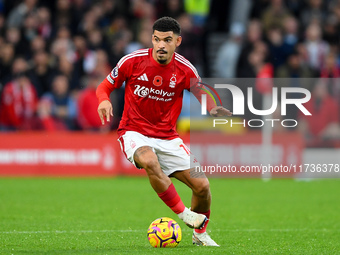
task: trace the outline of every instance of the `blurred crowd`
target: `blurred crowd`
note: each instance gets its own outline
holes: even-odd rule
[[[218,50],[217,63],[228,63],[227,65],[219,64],[218,77],[259,77],[292,78],[287,86],[306,87],[312,92],[312,99],[306,106],[314,117],[297,116],[297,110],[292,117],[300,117],[301,123],[300,127],[307,137],[340,137],[339,119],[340,99],[339,69],[340,61],[339,46],[340,38],[340,0],[253,0],[247,24],[227,24],[232,1],[204,0],[23,0],[0,0],[0,131],[19,130],[84,130],[105,132],[117,128],[124,101],[124,89],[117,89],[112,95],[115,118],[111,123],[102,126],[96,112],[97,104],[95,89],[116,64],[121,57],[137,49],[151,47],[152,24],[158,17],[169,16],[176,18],[181,23],[183,42],[178,51],[193,63],[199,70],[201,76],[207,77],[211,76],[208,65],[216,64],[207,59],[207,42],[211,32],[230,33],[230,40]],[[320,78],[316,83],[301,84],[297,78],[313,79]]]
[[[273,77],[275,86],[303,87],[311,91],[312,97],[310,101],[304,105],[313,116],[305,116],[295,107],[289,108],[286,118],[299,120],[298,128],[305,136],[307,143],[312,146],[340,139],[339,117],[340,99],[340,0],[307,0],[303,1],[293,0],[254,0],[244,38],[235,68],[235,77],[251,77],[264,78]],[[234,40],[238,39],[240,33],[234,33]],[[258,90],[265,89],[259,86]]]
[[[199,54],[201,45],[199,38],[204,34],[204,25],[211,6],[210,1],[202,0],[155,0],[151,1],[143,0],[16,0],[10,1],[0,0],[0,127],[0,131],[23,130],[78,130],[101,131],[105,132],[117,128],[124,102],[124,89],[118,89],[111,95],[113,100],[115,119],[103,127],[97,115],[97,102],[95,91],[98,84],[105,78],[121,57],[135,50],[142,48],[152,47],[151,38],[153,22],[159,17],[168,16],[176,17],[181,24],[184,41],[179,51],[194,63],[201,58]]]

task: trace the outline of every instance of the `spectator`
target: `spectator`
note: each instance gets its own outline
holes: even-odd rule
[[[336,60],[336,54],[332,53],[330,53],[325,57],[325,61],[320,73],[320,77],[323,78],[340,78],[340,71],[339,66]]]
[[[112,42],[115,38],[116,36],[119,32],[128,31],[128,24],[127,19],[123,16],[117,16],[112,19],[110,24],[104,31],[105,36],[108,42]]]
[[[313,72],[302,60],[298,52],[296,51],[295,51],[288,57],[287,61],[283,66],[279,67],[276,73],[276,77],[281,78],[293,78],[291,79],[300,78],[309,78],[314,77],[314,73]],[[295,85],[292,87],[296,87]]]
[[[319,23],[319,25],[323,25],[326,19],[326,14],[325,9],[323,5],[323,1],[321,0],[308,0],[308,4],[307,8],[304,8],[300,16],[300,20],[302,21],[302,26],[305,28],[309,25],[313,23]]]
[[[13,76],[12,80],[7,83],[4,87],[1,98],[0,105],[0,130],[34,130],[37,126],[37,122],[35,116],[38,99],[36,91],[33,85],[28,78],[27,73],[28,68],[27,63],[23,58],[19,57],[14,60],[12,68],[12,72]]]
[[[260,41],[257,41],[253,46],[253,50],[249,53],[247,61],[243,68],[238,69],[238,77],[245,78],[253,78],[257,77],[260,72],[261,74],[261,72],[264,66],[265,67],[270,66],[266,64],[269,64],[267,60],[268,51],[268,47],[267,46],[264,42]]]
[[[108,57],[107,53],[103,50],[99,49],[95,51],[95,66],[92,73],[98,74],[100,76],[104,77],[109,73],[111,72],[112,68],[113,67],[109,64]]]
[[[272,83],[272,79],[274,76],[274,69],[272,64],[266,60],[266,56],[268,53],[268,51],[265,45],[261,43],[257,43],[256,47],[255,47],[253,52],[249,55],[249,61],[252,67],[252,69],[255,74],[256,79],[255,86],[256,91],[257,91],[262,94],[271,93],[273,84]]]
[[[32,81],[34,84],[36,88],[39,98],[44,94],[50,91],[51,89],[51,85],[54,75],[55,77],[56,72],[49,64],[49,55],[47,52],[43,51],[39,51],[34,54],[33,59],[33,66],[30,72],[31,73]]]
[[[288,46],[284,44],[282,30],[278,27],[273,27],[268,30],[267,36],[268,42],[269,57],[270,55],[270,62],[272,63],[275,70],[280,66],[285,63],[285,62],[290,50]]]
[[[51,52],[56,59],[57,60],[62,57],[65,57],[71,62],[75,61],[76,57],[75,54],[74,46],[70,32],[68,28],[66,27],[60,27],[57,32],[57,36],[53,42],[51,46]]]
[[[266,8],[263,13],[261,19],[265,32],[269,32],[267,31],[272,27],[278,27],[282,29],[284,20],[291,15],[290,13],[284,5],[283,1],[281,0],[271,0],[270,6]]]
[[[29,54],[27,54],[29,57],[29,59],[33,58],[34,54],[38,52],[45,51],[47,50],[46,40],[42,39],[44,38],[38,35],[30,42],[30,49]]]
[[[95,27],[100,27],[100,26],[105,24],[108,21],[105,21],[106,11],[104,8],[104,7],[103,3],[96,3],[91,6],[90,9],[92,11],[93,15],[93,21],[92,25]],[[106,7],[113,7],[106,4],[105,8]],[[107,11],[109,11],[108,9]]]
[[[334,16],[336,19],[337,23],[337,27],[339,27],[340,19],[340,2],[337,0],[331,1],[331,4],[329,6],[329,11],[332,15],[330,16]]]
[[[298,53],[300,62],[304,65],[310,66],[308,62],[309,60],[308,52],[306,46],[307,45],[303,42],[301,42],[297,44],[295,48],[297,53]],[[316,72],[314,72],[315,76],[313,77],[317,77],[318,75],[318,73]],[[314,71],[317,71],[313,69],[311,69]]]
[[[76,29],[76,31],[79,31],[79,25],[85,12],[88,10],[91,2],[87,0],[73,0],[72,3],[71,9],[72,13],[72,21],[75,25],[74,26]],[[111,2],[113,2],[112,0]]]
[[[178,49],[178,53],[182,54],[184,56],[191,62],[196,66],[199,66],[200,59],[202,59],[202,56],[200,54],[200,50],[202,47],[200,37],[200,33],[196,28],[195,30],[194,25],[191,16],[187,14],[183,14],[177,19],[181,27],[181,35],[183,38],[182,42],[179,48]]]
[[[155,20],[155,11],[154,7],[149,1],[145,0],[134,0],[136,1],[132,1],[132,3],[131,10],[136,19],[136,21],[140,21],[144,19],[148,19]]]
[[[150,38],[152,33],[153,32],[148,30],[150,29],[144,29],[140,31],[138,35],[138,40],[136,41],[131,42],[126,46],[125,50],[125,54],[127,54],[131,53],[136,50],[146,48],[150,48],[152,47],[152,43],[150,42]]]
[[[47,8],[45,7],[39,7],[37,11],[38,26],[37,29],[38,33],[43,39],[48,40],[51,38],[52,34],[51,11]]]
[[[291,55],[289,54],[293,53],[294,49],[297,44],[299,40],[299,33],[298,35],[299,29],[299,25],[297,19],[292,16],[286,17],[283,23],[283,42],[286,56]]]
[[[231,29],[231,34],[229,39],[225,42],[222,45],[218,51],[216,59],[215,68],[217,72],[217,77],[226,78],[232,78],[236,77],[236,67],[239,56],[241,52],[241,44],[243,32],[244,28],[243,28],[242,24],[234,23]]]
[[[247,92],[247,88],[251,84],[254,86],[252,98],[253,100],[253,105],[255,109],[262,109],[262,94],[266,93],[271,92],[273,84],[272,82],[273,74],[273,67],[267,60],[268,48],[264,42],[258,41],[254,46],[253,51],[249,54],[248,59],[249,65],[245,70],[240,70],[241,78],[249,78],[247,79],[239,79],[238,81],[241,89],[246,96]],[[246,108],[244,117],[247,119],[252,119],[257,116],[250,112],[248,108]],[[248,79],[250,78],[257,78],[255,79]]]
[[[74,68],[74,66],[71,61],[68,60],[66,56],[63,56],[59,58],[57,68],[55,69],[57,69],[56,73],[59,75],[61,75],[65,76],[68,80],[69,88],[71,91],[75,91],[79,89],[80,85],[80,77],[79,72],[78,70]]]
[[[38,21],[37,17],[35,13],[30,13],[25,17],[23,26],[22,27],[22,33],[23,37],[27,43],[30,43],[38,34]]]
[[[57,75],[54,79],[52,83],[52,91],[44,94],[41,99],[39,103],[39,110],[38,112],[42,122],[44,129],[49,131],[62,130],[75,130],[75,120],[77,112],[76,104],[74,100],[69,92],[69,86],[67,77],[62,75]]]
[[[132,35],[131,31],[127,30],[123,30],[115,34],[115,38],[113,40],[112,45],[110,51],[110,64],[113,66],[115,66],[120,59],[125,55],[125,52],[127,48],[132,39]]]
[[[339,27],[339,22],[338,18],[334,15],[330,15],[332,16],[327,17],[324,28],[323,39],[327,42],[332,45],[338,45],[339,39],[340,41],[340,36],[338,31]]]
[[[154,21],[156,20],[156,16],[155,7],[150,1],[146,0],[136,0],[131,2],[131,11],[134,17],[135,18],[130,21],[129,20],[130,26],[130,32],[132,33],[131,36],[126,43],[129,44],[129,42],[137,38],[140,31],[141,31],[145,29],[151,29]],[[127,35],[126,31],[123,35]],[[126,39],[128,38],[127,36]]]
[[[25,39],[21,36],[20,29],[15,27],[11,27],[6,30],[5,38],[6,42],[7,42],[13,45],[15,50],[15,54],[25,56],[29,50],[29,45]]]
[[[96,91],[97,85],[106,77],[96,73],[91,73],[88,77],[87,85],[85,89],[80,92],[77,104],[78,105],[78,109],[77,122],[79,126],[82,130],[91,131],[97,131],[106,132],[110,130],[110,126],[107,122],[103,127],[97,112],[98,100],[96,95]]]
[[[332,53],[330,53],[326,58],[325,63],[322,69],[321,68],[321,73],[320,77],[325,79],[323,79],[326,84],[329,93],[334,99],[337,103],[340,109],[340,80],[339,82],[340,74],[340,70],[339,65],[336,60],[336,54]]]
[[[103,12],[104,12],[99,21],[99,27],[101,28],[108,27],[113,17],[122,16],[127,17],[130,19],[134,17],[131,17],[129,12],[131,3],[131,1],[118,1],[106,0],[102,0],[101,5],[102,3]]]
[[[176,18],[183,14],[184,12],[184,8],[183,1],[181,0],[160,0],[158,1],[157,2],[157,18],[160,18],[164,16],[168,16],[171,17]]]
[[[71,21],[73,21],[73,17],[71,7],[71,1],[67,0],[58,0],[56,1],[55,2],[55,10],[53,14],[53,19],[52,23],[54,28],[63,27],[69,27],[73,33],[77,32],[76,31],[76,24]]]
[[[1,83],[5,83],[8,81],[9,77],[8,77],[11,72],[11,69],[13,62],[15,54],[14,48],[12,44],[8,43],[3,43],[0,49],[0,81]]]
[[[248,25],[246,37],[241,50],[240,56],[238,60],[237,69],[236,73],[238,78],[239,77],[247,77],[249,76],[245,76],[250,67],[249,61],[248,60],[249,54],[253,51],[254,47],[254,46],[257,42],[261,42],[262,38],[262,28],[261,23],[257,20],[251,20]]]
[[[86,40],[83,36],[77,35],[78,36],[74,36],[73,41],[75,48],[75,55],[74,64],[76,69],[80,76],[82,76],[93,71],[95,67],[95,52],[89,49],[88,49]]]
[[[325,83],[321,79],[315,86],[312,92],[312,97],[308,102],[304,104],[305,108],[311,113],[311,116],[300,115],[299,126],[300,130],[304,135],[309,143],[313,143],[319,140],[325,140],[329,139],[340,138],[339,117],[339,113],[337,104],[335,100],[330,96]]]
[[[325,58],[329,51],[329,46],[326,42],[322,40],[322,33],[320,25],[316,24],[313,23],[308,26],[306,32],[306,36],[305,45],[307,52],[308,63],[310,67],[318,71],[320,71],[320,70],[324,63]]]
[[[99,23],[98,21],[103,14],[103,11],[100,5],[94,5],[84,14],[82,20],[81,20],[77,29],[79,32],[84,34],[88,33],[98,27]]]
[[[309,90],[310,91],[312,79],[307,79],[313,77],[314,74],[310,68],[300,60],[302,59],[299,56],[298,52],[295,52],[289,56],[287,63],[282,66],[277,70],[276,75],[277,78],[281,78],[274,84],[278,87],[279,97],[280,98],[281,87],[290,87],[299,88],[301,87]],[[286,119],[297,119],[298,110],[296,106],[288,104],[286,107],[287,111]],[[301,94],[299,93],[290,93],[290,98],[300,98]]]
[[[70,27],[64,26],[59,26],[57,30],[56,31],[56,38],[59,39],[63,39],[67,40],[71,42],[72,40],[72,33],[70,29],[68,28]]]
[[[102,33],[100,29],[99,28],[95,28],[92,30],[88,31],[88,32],[86,35],[86,39],[88,43],[88,46],[89,50],[94,50],[103,49],[108,50],[108,47],[105,41]]]
[[[20,28],[23,23],[25,16],[30,13],[36,11],[36,7],[38,0],[25,0],[23,1],[13,9],[11,11],[8,16],[7,21],[7,26],[9,27],[13,27]]]

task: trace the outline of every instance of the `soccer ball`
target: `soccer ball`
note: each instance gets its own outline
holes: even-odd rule
[[[178,245],[182,238],[182,231],[178,223],[174,220],[170,218],[166,217],[162,217],[153,221],[150,225],[147,233],[148,239],[151,245],[152,246],[156,248],[175,247]]]

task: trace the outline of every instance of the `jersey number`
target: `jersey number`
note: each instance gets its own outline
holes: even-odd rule
[[[191,153],[187,146],[183,144],[179,145],[179,146],[184,149],[187,154],[188,155],[192,154]]]

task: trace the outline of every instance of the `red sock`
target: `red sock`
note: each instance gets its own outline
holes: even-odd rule
[[[208,221],[207,221],[202,229],[195,229],[195,232],[198,233],[204,233],[206,230],[207,226],[209,222],[210,216],[210,210],[206,211],[208,212],[198,212],[196,213],[204,214],[208,219]]]
[[[172,182],[171,184],[165,192],[159,193],[158,194],[158,195],[163,201],[174,213],[178,214],[184,211],[185,207]]]

